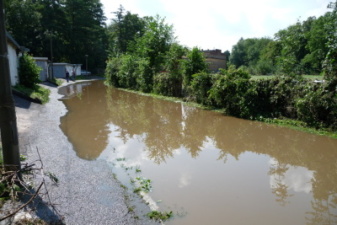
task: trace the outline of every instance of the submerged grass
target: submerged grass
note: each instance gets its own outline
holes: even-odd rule
[[[321,128],[318,129],[310,127],[307,126],[306,123],[301,121],[284,118],[279,119],[275,118],[276,119],[268,118],[260,118],[256,121],[259,121],[264,122],[270,124],[274,124],[281,127],[284,127],[300,131],[317,135],[325,136],[337,139],[337,132],[331,131],[327,129]]]
[[[173,213],[172,211],[168,212],[166,212],[152,211],[147,214],[147,216],[151,219],[153,219],[159,221],[165,221],[173,217]]]

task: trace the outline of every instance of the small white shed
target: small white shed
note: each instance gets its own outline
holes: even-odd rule
[[[47,81],[48,77],[48,58],[46,57],[33,57],[33,59],[34,59],[36,63],[41,69],[39,76],[39,79],[42,81]]]

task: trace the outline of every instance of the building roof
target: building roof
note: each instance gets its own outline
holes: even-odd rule
[[[16,48],[21,50],[21,47],[15,40],[7,31],[6,33],[7,41],[9,42],[16,47]]]
[[[33,57],[34,60],[39,61],[48,61],[48,57]]]

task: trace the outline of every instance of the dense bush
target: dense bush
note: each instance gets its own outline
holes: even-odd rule
[[[236,70],[233,68],[230,68],[226,71],[222,70],[220,74],[216,76],[216,77],[210,90],[209,98],[213,105],[217,107],[222,108],[230,115],[246,118],[250,116],[250,111],[254,108],[254,104],[253,97],[251,97],[255,95],[253,86],[251,82],[249,82],[250,77],[248,73],[241,69]]]
[[[306,94],[301,98],[298,98],[296,102],[296,110],[298,115],[298,119],[305,122],[309,125],[318,128],[330,128],[336,130],[337,128],[337,96],[336,85],[334,85],[334,90],[328,90],[332,83],[328,82],[324,84],[316,84],[308,85],[305,91]]]
[[[159,94],[166,96],[173,96],[173,89],[172,91],[173,86],[173,82],[169,73],[165,72],[164,72],[157,74],[154,78],[154,85],[153,90],[154,88],[154,93]]]
[[[107,62],[107,64],[105,72],[106,81],[107,83],[116,87],[120,87],[119,82],[118,74],[120,65],[120,59],[117,57],[112,57],[114,58],[110,58]]]
[[[192,99],[197,102],[206,105],[211,105],[209,101],[208,94],[209,96],[209,90],[211,89],[212,85],[212,75],[208,73],[204,72],[201,72],[201,73],[194,74],[192,77],[189,94]]]
[[[153,80],[155,72],[153,67],[150,66],[150,64],[149,60],[145,58],[140,58],[142,59],[138,59],[137,64],[137,72],[136,70],[137,80],[138,90],[142,91],[147,93],[152,91],[153,87]]]
[[[38,84],[40,82],[39,77],[39,75],[41,68],[37,66],[37,65],[32,57],[26,53],[24,53],[20,59],[19,66],[19,72],[18,70],[19,76],[19,83],[24,86],[30,88],[34,89],[37,83]]]

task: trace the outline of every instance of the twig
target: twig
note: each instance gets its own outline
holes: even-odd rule
[[[38,188],[36,192],[34,194],[29,200],[29,201],[22,205],[12,213],[11,213],[6,216],[2,218],[0,218],[0,221],[2,221],[8,218],[13,216],[17,213],[23,208],[25,207],[32,202],[37,195],[41,188],[44,183],[45,182],[41,182],[41,183]]]

